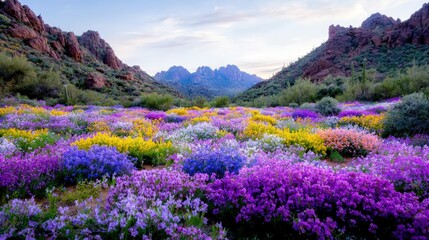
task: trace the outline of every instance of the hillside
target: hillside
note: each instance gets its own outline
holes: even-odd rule
[[[242,71],[235,65],[228,65],[225,67],[221,67],[218,69],[213,70],[209,67],[204,66],[200,67],[193,73],[191,73],[186,69],[180,66],[173,66],[167,71],[163,71],[156,74],[154,78],[158,81],[174,88],[184,95],[190,97],[202,96],[208,98],[212,98],[216,96],[233,96],[264,80],[255,75],[251,75]]]
[[[378,13],[372,15],[362,23],[361,27],[345,27],[330,25],[329,30],[329,37],[327,41],[311,52],[277,73],[269,80],[258,84],[236,97],[241,100],[250,101],[260,96],[266,96],[279,93],[299,77],[309,78],[313,81],[321,81],[329,75],[336,76],[351,76],[353,66],[356,71],[361,70],[364,64],[368,68],[374,68],[382,75],[386,75],[416,64],[420,65],[429,64],[429,4],[424,4],[422,8],[416,12],[407,20],[402,22]]]
[[[41,16],[36,16],[28,6],[22,6],[18,0],[8,0],[0,3],[0,51],[10,56],[24,55],[40,70],[51,70],[60,72],[62,84],[73,84],[84,91],[90,89],[117,100],[131,101],[143,93],[170,93],[176,96],[181,96],[176,91],[157,82],[138,66],[129,66],[123,63],[116,55],[108,43],[95,31],[88,31],[77,37],[73,32],[65,32],[58,28],[45,24]]]

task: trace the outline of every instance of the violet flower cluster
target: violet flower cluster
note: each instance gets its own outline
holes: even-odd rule
[[[197,173],[215,174],[217,178],[218,177],[223,177],[226,172],[237,174],[239,170],[243,167],[246,162],[246,157],[240,154],[235,148],[224,146],[218,149],[214,149],[209,145],[204,145],[194,151],[191,155],[183,161],[183,171],[193,176]]]
[[[361,173],[348,172],[344,173],[336,173],[332,171],[301,164],[292,164],[285,162],[273,161],[266,164],[244,169],[237,175],[228,174],[222,179],[216,180],[207,187],[207,197],[214,205],[213,213],[228,227],[238,230],[245,227],[247,234],[258,234],[263,228],[276,229],[274,237],[314,237],[320,239],[332,239],[338,236],[357,238],[423,238],[427,237],[429,233],[429,211],[427,207],[428,203],[420,203],[414,194],[397,192],[391,183],[381,178]]]
[[[208,179],[207,175],[196,175],[192,177],[182,172],[163,170],[145,171],[135,172],[130,176],[125,176],[116,179],[116,186],[111,188],[107,200],[107,206],[92,208],[90,204],[84,202],[78,205],[79,213],[70,215],[70,208],[61,208],[57,217],[42,224],[49,236],[60,237],[69,229],[67,237],[110,239],[136,238],[141,239],[224,239],[226,233],[220,224],[209,224],[205,216],[208,206],[205,202],[194,195],[203,188]],[[86,224],[90,221],[94,224]]]
[[[137,160],[129,157],[125,154],[121,153],[114,147],[110,147],[94,145],[88,151],[80,150],[76,147],[70,148],[63,156],[63,165],[66,176],[66,181],[72,183],[83,180],[93,180],[100,179],[105,176],[109,177],[118,176],[126,174],[130,174],[135,168],[133,163]]]

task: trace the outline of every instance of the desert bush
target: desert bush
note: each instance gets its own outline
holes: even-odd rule
[[[53,71],[48,71],[46,72],[42,72],[38,74],[37,78],[33,79],[29,79],[25,82],[20,85],[18,91],[23,94],[31,98],[44,99],[50,97],[59,97],[60,94],[63,87],[61,82],[60,73]]]
[[[298,107],[301,109],[309,110],[314,111],[316,111],[316,108],[315,103],[310,103],[306,102],[302,104]]]
[[[141,106],[147,108],[152,109],[161,110],[165,111],[171,108],[174,100],[174,96],[167,94],[163,94],[151,93],[153,94],[143,95],[141,98]]]
[[[227,107],[230,101],[229,97],[225,96],[221,96],[217,97],[213,100],[211,104],[213,108],[214,107],[219,108],[223,107]]]
[[[324,97],[336,97],[337,95],[341,95],[344,91],[345,89],[344,84],[347,80],[347,78],[338,76],[327,76],[320,85],[320,88],[317,94],[318,98],[320,99]]]
[[[397,103],[392,110],[388,112],[384,121],[384,130],[383,135],[386,136],[392,135],[395,136],[404,136],[429,133],[429,98],[422,93],[414,93],[404,97],[401,102]]]
[[[34,80],[37,76],[34,66],[27,60],[24,56],[10,57],[3,53],[0,53],[0,96],[4,96],[11,93],[15,93],[17,89],[21,88],[21,85]]]
[[[338,106],[338,101],[335,99],[331,97],[324,97],[319,101],[317,102],[315,107],[317,111],[318,112],[324,116],[326,116],[337,115],[341,110]]]
[[[319,90],[319,86],[313,83],[308,79],[298,79],[293,86],[290,87],[284,90],[281,94],[281,101],[282,105],[287,105],[290,103],[296,103],[300,105],[301,104],[305,102],[315,102],[317,99],[317,94]]]

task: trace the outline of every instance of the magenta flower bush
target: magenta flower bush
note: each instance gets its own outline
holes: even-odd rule
[[[29,194],[44,195],[44,189],[54,181],[61,170],[61,163],[62,156],[70,142],[62,140],[53,145],[49,145],[39,151],[23,154],[18,154],[6,159],[5,155],[0,155],[0,196],[5,197],[7,194],[16,192],[17,196],[25,196]]]
[[[300,118],[306,118],[315,119],[319,117],[319,115],[315,112],[310,110],[304,109],[297,109],[292,113],[292,117],[295,119]]]
[[[337,174],[331,171],[305,165],[284,163],[275,161],[268,164],[244,169],[237,175],[226,175],[225,178],[216,180],[207,187],[207,197],[213,204],[213,213],[226,227],[247,237],[260,234],[269,234],[275,238],[304,238],[312,237],[320,239],[332,239],[338,236],[357,238],[395,238],[399,239],[415,237],[423,238],[428,236],[429,218],[427,203],[421,204],[414,194],[407,193],[403,194],[396,191],[391,183],[378,177],[370,176],[366,174],[350,172]]]
[[[147,119],[154,120],[164,120],[167,116],[167,114],[163,112],[150,112],[145,115],[145,116]]]
[[[375,152],[355,162],[355,166],[361,171],[380,176],[388,180],[393,183],[397,191],[404,192],[414,192],[422,199],[429,198],[429,146],[417,147],[411,146],[397,141],[385,142],[380,148],[379,152]]]

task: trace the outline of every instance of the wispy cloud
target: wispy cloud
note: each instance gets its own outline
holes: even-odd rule
[[[196,27],[208,25],[229,26],[239,23],[270,18],[286,19],[304,22],[318,22],[322,19],[348,19],[365,14],[370,14],[380,9],[397,7],[413,0],[382,0],[378,1],[368,0],[348,1],[342,1],[344,2],[322,0],[308,1],[289,1],[279,5],[261,7],[260,9],[243,10],[230,8],[215,8],[210,12],[188,16],[175,17],[178,24],[184,26]]]

